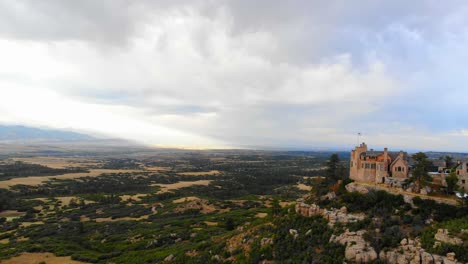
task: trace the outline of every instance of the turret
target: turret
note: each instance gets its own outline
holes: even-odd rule
[[[350,170],[350,178],[353,179],[357,179],[358,173],[358,171],[361,165],[360,157],[362,153],[367,151],[367,145],[363,142],[353,150],[351,151]]]
[[[388,171],[388,148],[384,148],[384,165],[385,171]]]

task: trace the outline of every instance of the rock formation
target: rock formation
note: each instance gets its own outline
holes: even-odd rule
[[[444,256],[437,255],[426,252],[421,246],[419,239],[414,240],[405,238],[400,242],[400,246],[392,250],[382,251],[377,255],[376,251],[362,238],[366,231],[364,230],[353,232],[346,230],[346,232],[338,236],[332,235],[329,241],[346,245],[345,254],[345,258],[350,261],[353,261],[357,263],[366,263],[377,259],[377,258],[389,264],[464,264],[457,261],[456,258],[455,253],[451,252]]]
[[[378,258],[390,264],[463,264],[457,261],[454,253],[448,253],[447,256],[443,256],[432,254],[427,252],[422,248],[420,243],[418,239],[413,240],[404,238],[401,242],[399,247],[395,249],[387,251],[381,251]]]
[[[318,215],[323,217],[329,221],[329,225],[333,225],[338,222],[343,223],[356,222],[364,219],[366,215],[362,214],[351,214],[347,212],[347,208],[343,207],[340,209],[334,209],[328,210],[324,208],[320,208],[318,205],[312,204],[308,204],[304,203],[302,199],[299,199],[296,204],[295,211],[300,214],[307,217]]]
[[[347,229],[346,232],[338,236],[332,235],[330,239],[330,242],[340,243],[338,244],[346,245],[345,254],[345,258],[348,260],[354,261],[358,263],[365,263],[370,262],[377,259],[377,254],[373,247],[370,246],[368,242],[366,242],[362,236],[367,231],[363,230],[360,230],[356,232],[351,232]]]
[[[436,240],[441,242],[456,245],[463,245],[463,240],[457,237],[455,237],[449,236],[449,233],[447,229],[438,229],[438,230],[434,237]]]
[[[353,182],[348,184],[345,187],[348,192],[355,192],[355,191],[363,194],[367,194],[369,192],[369,188],[364,187],[366,186],[359,185]]]

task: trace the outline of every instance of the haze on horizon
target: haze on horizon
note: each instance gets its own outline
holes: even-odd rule
[[[464,1],[348,1],[197,1],[146,1],[102,0],[64,1],[0,0],[0,123],[65,129],[133,140],[149,145],[201,147],[231,147],[254,146],[274,148],[349,147],[356,143],[356,132],[362,132],[369,146],[408,149],[468,151],[468,4]]]

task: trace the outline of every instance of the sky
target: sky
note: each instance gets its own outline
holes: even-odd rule
[[[108,137],[122,138],[153,146],[204,148],[275,148],[282,149],[349,148],[364,140],[369,146],[419,150],[468,151],[468,3],[464,1],[416,1],[334,0],[324,1],[170,0],[166,1],[90,0],[73,1],[51,0],[0,0],[0,123],[70,130]]]

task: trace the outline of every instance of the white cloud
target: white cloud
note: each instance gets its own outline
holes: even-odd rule
[[[166,127],[149,121],[141,110],[122,105],[102,105],[71,100],[45,88],[32,89],[5,82],[0,82],[0,87],[10,87],[10,89],[2,92],[0,122],[26,124],[56,128],[69,129],[79,131],[91,131],[144,143],[151,145],[181,147],[228,147],[223,142]]]
[[[389,16],[381,18],[374,13],[379,8],[369,3],[362,7],[362,15],[354,7],[337,5],[323,6],[298,1],[284,6],[271,6],[263,2],[264,12],[254,12],[249,4],[205,1],[167,3],[161,6],[142,1],[125,9],[125,2],[115,3],[115,17],[96,17],[93,12],[85,13],[95,5],[92,1],[72,7],[57,1],[49,7],[27,2],[20,8],[3,9],[10,15],[2,20],[17,32],[0,26],[0,87],[1,94],[0,121],[12,122],[89,131],[137,140],[151,144],[213,146],[225,145],[306,146],[345,145],[354,142],[354,132],[368,130],[370,140],[383,145],[389,136],[402,144],[416,147],[415,142],[440,148],[450,145],[457,149],[458,137],[452,137],[449,145],[440,140],[446,131],[431,131],[422,109],[426,103],[413,100],[425,87],[425,82],[437,69],[452,64],[458,55],[467,55],[462,48],[468,38],[449,36],[426,16],[441,14],[445,25],[462,25],[466,23],[459,14],[450,20],[452,12],[465,12],[446,7],[438,11],[429,5],[424,8],[409,6],[417,14],[401,12],[401,4],[387,5]],[[459,98],[464,89],[452,87],[446,98]],[[32,23],[24,18],[25,14],[38,21],[52,25],[50,29]],[[59,10],[67,14],[56,18],[43,16],[52,10]],[[427,88],[429,92],[421,94],[426,98],[434,96],[434,88]],[[462,124],[450,126],[450,130],[467,130]],[[418,138],[417,130],[427,132],[426,136]],[[16,20],[7,20],[13,12],[18,15]],[[451,77],[450,71],[444,70],[444,78]],[[310,9],[316,15],[310,16],[304,11]],[[458,102],[456,106],[460,108],[467,104]],[[451,50],[456,52],[444,59]],[[408,132],[407,127],[416,129]]]

